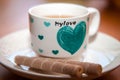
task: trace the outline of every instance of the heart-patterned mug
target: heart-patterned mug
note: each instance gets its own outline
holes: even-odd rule
[[[100,15],[98,10],[94,8],[88,8],[81,5],[72,4],[64,3],[49,3],[47,4],[43,4],[33,7],[29,9],[29,18],[30,26],[31,40],[31,44],[34,51],[38,54],[42,56],[48,57],[61,58],[68,58],[80,55],[86,50],[86,45],[87,47],[88,43],[89,36],[92,36],[96,34],[99,26],[100,19]]]

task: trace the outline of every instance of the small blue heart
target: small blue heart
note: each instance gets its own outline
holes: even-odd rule
[[[34,21],[34,20],[31,16],[30,18],[30,22],[33,23]]]
[[[43,50],[41,49],[38,50],[40,51],[38,52],[43,53]]]
[[[46,22],[45,20],[44,24],[47,28],[48,27],[52,24],[50,22]]]
[[[57,50],[52,50],[52,53],[56,55],[60,52]]]
[[[38,38],[41,40],[45,39],[44,38],[44,36],[42,35],[38,35]]]

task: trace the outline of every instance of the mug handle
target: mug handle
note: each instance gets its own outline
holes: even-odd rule
[[[92,37],[96,35],[99,27],[100,21],[100,14],[98,10],[94,8],[88,7],[89,15],[89,19],[88,17],[89,21],[89,26],[90,24],[89,29],[89,37]]]

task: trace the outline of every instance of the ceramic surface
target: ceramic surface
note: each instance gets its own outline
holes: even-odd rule
[[[36,56],[36,55],[32,50],[30,46],[30,35],[28,30],[23,30],[11,34],[0,39],[0,61],[4,66],[12,71],[17,74],[22,76],[31,78],[32,79],[46,78],[53,79],[72,79],[71,76],[62,74],[49,73],[43,72],[36,72],[28,70],[28,68],[26,67],[18,67],[14,62],[14,57],[19,54],[20,55],[32,56]],[[85,61],[90,62],[97,63],[101,64],[103,68],[103,72],[101,73],[105,73],[112,70],[118,66],[120,65],[120,47],[120,42],[112,37],[109,36],[103,33],[99,33],[96,38],[96,40],[88,45],[88,49],[81,58],[81,56],[80,56],[72,58],[72,59],[81,61]],[[26,75],[21,75],[24,74]]]

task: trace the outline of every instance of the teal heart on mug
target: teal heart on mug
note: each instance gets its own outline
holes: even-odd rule
[[[69,26],[65,26],[60,29],[57,34],[57,40],[59,44],[63,49],[67,51],[72,55],[80,48],[85,38],[86,32],[86,23],[83,21],[82,21],[76,25],[74,29],[73,28]]]
[[[52,50],[52,53],[56,55],[60,52],[57,50]]]
[[[38,52],[43,53],[43,50],[41,49],[38,50],[40,51]]]
[[[41,40],[45,39],[44,38],[44,36],[42,35],[38,35],[38,38]]]
[[[47,28],[48,27],[52,24],[50,22],[46,22],[45,20],[44,24]]]
[[[33,23],[34,21],[34,20],[31,16],[30,18],[30,22]]]

